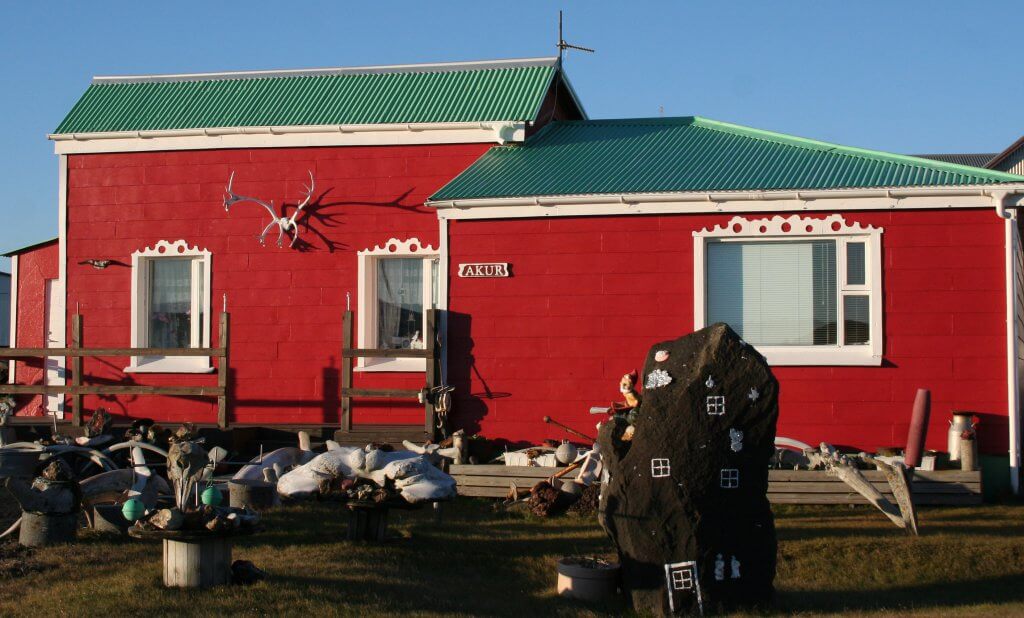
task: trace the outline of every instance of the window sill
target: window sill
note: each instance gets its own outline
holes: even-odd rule
[[[400,358],[398,359],[365,359],[365,364],[354,368],[354,372],[363,372],[367,373],[378,372],[413,372],[424,373],[426,370],[426,360],[421,358]]]
[[[842,347],[832,346],[755,346],[756,350],[764,355],[770,366],[881,366],[883,358],[879,355],[872,355],[871,345]]]
[[[168,373],[191,374],[206,374],[213,373],[214,369],[210,364],[209,358],[199,357],[177,357],[151,358],[133,358],[130,366],[124,368],[124,373]]]

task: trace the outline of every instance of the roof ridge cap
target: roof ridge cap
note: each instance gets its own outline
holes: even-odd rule
[[[404,73],[434,73],[464,71],[538,67],[556,67],[558,57],[534,57],[490,60],[484,61],[462,61],[442,63],[417,63],[409,64],[311,68],[298,69],[256,70],[237,71],[111,76],[95,76],[92,80],[92,85],[102,85],[136,83],[215,81],[238,79],[284,78],[289,77],[312,77],[336,75],[354,75]]]

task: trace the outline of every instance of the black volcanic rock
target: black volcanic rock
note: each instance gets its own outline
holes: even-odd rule
[[[602,489],[599,519],[619,550],[623,586],[637,610],[664,614],[709,612],[770,602],[776,567],[776,539],[771,509],[767,496],[769,462],[773,454],[776,427],[778,384],[763,357],[721,322],[679,339],[656,344],[648,353],[641,379],[644,394],[635,416],[634,434],[630,442],[621,439],[629,423],[619,416],[602,425],[598,440],[609,477]]]

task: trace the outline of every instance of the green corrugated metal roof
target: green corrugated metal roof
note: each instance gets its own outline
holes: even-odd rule
[[[836,145],[696,117],[552,122],[524,143],[493,148],[431,197],[431,202],[458,199],[632,193],[730,191],[972,185],[1024,181],[1021,176],[907,156]]]
[[[56,134],[232,127],[511,121],[533,121],[551,81],[558,70],[555,58],[510,61],[295,71],[116,78],[96,78],[56,130]]]

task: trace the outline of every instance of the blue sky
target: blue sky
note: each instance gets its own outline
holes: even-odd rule
[[[567,40],[598,49],[596,54],[569,53],[566,69],[590,116],[600,118],[670,115],[697,115],[844,144],[906,153],[999,151],[1024,133],[1019,41],[1013,27],[1024,19],[1024,2],[766,0],[629,2],[582,1],[308,2],[56,2],[5,2],[0,5],[0,53],[5,71],[4,96],[0,98],[0,179],[6,195],[0,206],[0,251],[56,236],[57,159],[47,138],[95,75],[363,65],[543,56],[555,53],[558,8],[566,10]]]

